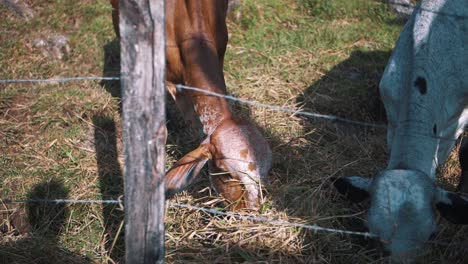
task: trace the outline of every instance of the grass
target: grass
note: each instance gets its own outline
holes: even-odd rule
[[[386,122],[377,92],[378,82],[402,26],[385,5],[376,1],[262,0],[244,0],[229,21],[230,39],[225,62],[225,74],[229,92],[245,99],[372,122]],[[120,107],[116,82],[74,82],[63,84],[44,84],[0,85],[0,194],[2,198],[27,198],[114,199],[122,194],[122,153]],[[386,166],[387,155],[384,131],[363,129],[236,104],[231,104],[236,113],[255,121],[264,132],[274,150],[274,165],[265,188],[266,201],[255,215],[348,230],[365,231],[365,207],[351,204],[340,197],[329,183],[332,176],[372,175]],[[77,76],[111,76],[118,72],[118,46],[115,42],[110,15],[110,6],[104,1],[54,1],[38,0],[31,4],[38,15],[27,23],[0,6],[0,48],[0,78],[45,78]],[[314,233],[293,228],[236,220],[229,217],[213,217],[200,212],[168,207],[166,218],[166,260],[170,263],[384,263],[369,242],[355,237],[324,233]],[[123,212],[116,206],[88,205],[48,206],[42,205],[18,206],[2,205],[0,219],[18,227],[0,225],[0,263],[123,263],[124,250],[122,233],[119,229],[123,219]],[[436,241],[418,261],[422,263],[463,263],[467,261],[462,244],[467,231],[442,220]],[[168,125],[170,131],[167,148],[169,166],[179,157],[199,144],[191,135],[174,107],[170,105]],[[36,38],[58,33],[69,37],[70,54],[63,60],[52,60],[32,44]],[[209,181],[205,177],[190,189],[176,196],[173,201],[207,207],[215,207],[217,198],[208,187]],[[445,166],[439,170],[439,179],[446,188],[453,189],[459,172],[455,151]],[[28,225],[27,214],[34,227]]]

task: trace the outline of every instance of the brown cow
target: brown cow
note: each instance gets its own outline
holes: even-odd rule
[[[201,123],[206,138],[199,147],[183,157],[166,173],[166,185],[167,195],[171,195],[184,189],[194,181],[204,165],[208,162],[210,171],[216,175],[210,175],[211,182],[214,187],[230,204],[232,209],[249,208],[257,208],[261,202],[261,181],[264,181],[271,167],[272,155],[268,143],[255,126],[248,121],[237,118],[231,113],[228,103],[225,99],[194,91],[186,91],[180,92],[175,89],[175,84],[182,84],[221,94],[226,94],[226,87],[223,72],[223,60],[228,38],[226,22],[226,14],[228,6],[228,0],[202,0],[196,1],[166,0],[166,48],[167,64],[166,69],[167,87],[186,119],[193,122]],[[118,0],[109,0],[114,7],[113,14],[114,27],[118,35]]]

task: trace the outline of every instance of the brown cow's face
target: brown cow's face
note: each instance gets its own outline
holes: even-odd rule
[[[215,147],[216,151],[210,164],[211,180],[214,187],[231,205],[234,208],[257,208],[262,202],[262,192],[261,187],[271,167],[272,159],[272,154],[268,144],[255,126],[248,122],[242,121],[224,120],[216,129],[210,138],[210,143]]]
[[[253,124],[243,121],[235,121],[231,119],[225,119],[217,126],[212,134],[195,150],[187,154],[176,163],[166,174],[166,195],[169,196],[186,188],[195,181],[204,165],[208,162],[210,169],[210,176],[211,182],[216,191],[224,197],[228,203],[227,205],[233,209],[257,209],[262,202],[262,185],[271,167],[272,161],[272,154],[267,142]]]

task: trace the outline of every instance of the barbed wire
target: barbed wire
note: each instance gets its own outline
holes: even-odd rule
[[[75,81],[115,81],[120,80],[120,77],[67,77],[63,78],[41,79],[6,79],[0,80],[0,84],[6,84],[25,83],[63,83]]]
[[[314,118],[325,119],[334,122],[339,122],[352,125],[356,125],[376,129],[387,129],[390,125],[358,121],[334,115],[324,114],[317,113],[299,110],[292,108],[271,105],[240,98],[230,95],[222,94],[195,87],[194,87],[179,84],[175,86],[177,90],[188,90],[200,92],[208,95],[217,97],[232,101],[239,102],[244,104],[268,109],[291,114]],[[66,78],[43,79],[6,79],[0,80],[0,84],[38,83],[50,82],[51,83],[62,83],[76,81],[93,81],[97,80],[104,81],[117,81],[121,79],[120,77],[64,77]],[[414,131],[409,135],[414,135],[450,141],[457,141],[457,138],[452,138],[440,136],[435,136],[431,134],[427,134]],[[393,125],[391,127],[395,129],[401,124]]]
[[[229,100],[238,102],[258,107],[267,108],[272,110],[279,111],[296,115],[300,115],[308,117],[318,118],[342,122],[355,125],[370,127],[375,128],[384,128],[388,127],[384,124],[378,124],[370,123],[348,119],[334,115],[322,114],[303,111],[290,108],[270,105],[254,101],[243,99],[229,95],[221,94],[209,91],[199,88],[182,85],[176,85],[177,90],[190,90],[204,93],[213,96],[223,98]]]
[[[0,203],[9,204],[14,204],[35,203],[50,203],[61,204],[66,203],[85,204],[122,204],[122,200],[84,200],[62,199],[34,199],[20,200],[4,199],[0,199]]]
[[[257,107],[260,107],[276,111],[313,118],[325,119],[334,122],[339,122],[352,125],[356,125],[376,129],[385,129],[389,126],[385,124],[371,123],[353,120],[334,115],[324,114],[317,113],[293,109],[293,108],[277,106],[266,104],[255,101],[240,98],[230,95],[221,94],[195,87],[178,84],[175,89],[182,90],[189,90],[198,92],[236,102]],[[85,80],[90,81],[96,80],[113,81],[117,81],[121,79],[120,77],[65,77],[67,78],[45,79],[8,79],[0,80],[0,84],[39,83],[49,82],[52,83],[62,83],[76,81],[81,81]],[[457,138],[450,138],[441,136],[437,136],[413,131],[410,135],[415,135],[450,141],[457,141]],[[394,125],[393,128],[398,127]]]
[[[208,95],[214,96],[237,102],[257,107],[267,108],[268,109],[307,117],[324,119],[332,121],[373,128],[385,129],[388,127],[384,124],[380,124],[357,121],[334,115],[316,113],[298,110],[292,108],[276,106],[239,98],[234,96],[217,93],[194,87],[187,86],[178,84],[176,86],[178,90],[190,90],[204,93]],[[44,79],[6,79],[0,80],[0,84],[9,84],[32,83],[63,83],[75,81],[116,81],[120,80],[120,77],[68,77],[64,78]]]
[[[263,217],[244,215],[237,213],[220,211],[215,209],[196,206],[167,201],[167,204],[172,207],[182,208],[194,211],[201,211],[211,215],[219,216],[232,217],[236,219],[269,224],[278,226],[298,228],[314,232],[324,232],[333,233],[341,235],[349,235],[360,236],[366,238],[378,238],[378,236],[369,232],[362,232],[331,228],[324,227],[313,224],[314,225],[296,223],[278,219],[274,219]],[[62,199],[28,199],[22,200],[4,199],[0,199],[0,204],[15,204],[38,203],[67,204],[112,204],[119,205],[123,208],[123,200],[84,200]],[[454,245],[467,246],[468,244],[464,242],[463,243],[459,243],[436,241],[429,241],[425,243],[443,246],[452,246]],[[468,249],[464,249],[462,250],[467,251]]]
[[[172,202],[167,202],[168,205],[174,207],[182,208],[195,211],[201,211],[212,215],[229,217],[233,217],[239,220],[243,220],[266,223],[279,226],[298,228],[315,232],[323,232],[334,233],[342,235],[350,235],[361,236],[367,238],[373,238],[377,236],[368,232],[360,232],[338,229],[322,227],[317,225],[313,225],[296,223],[283,220],[252,216],[229,212],[223,212],[219,210],[184,204]],[[22,200],[4,199],[0,199],[0,204],[15,204],[38,203],[65,204],[117,204],[122,206],[123,202],[120,200],[84,200],[62,199],[26,199]]]
[[[299,228],[317,232],[321,231],[326,232],[335,233],[345,235],[351,235],[362,236],[368,238],[373,238],[378,237],[372,233],[366,232],[360,232],[345,230],[329,228],[322,227],[317,225],[311,225],[295,223],[283,220],[266,218],[264,217],[258,217],[243,215],[237,213],[227,212],[223,212],[218,210],[177,203],[172,202],[168,202],[171,206],[193,210],[197,210],[205,212],[213,215],[233,217],[240,220],[247,220],[255,222],[263,222],[275,225],[285,226]]]

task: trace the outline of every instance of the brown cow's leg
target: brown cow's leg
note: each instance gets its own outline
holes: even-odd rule
[[[189,124],[190,128],[195,135],[196,136],[201,138],[203,135],[201,132],[202,125],[194,109],[192,101],[190,97],[185,93],[177,91],[176,86],[173,82],[166,81],[166,86],[167,90],[175,102],[178,108],[183,115],[184,120]]]

